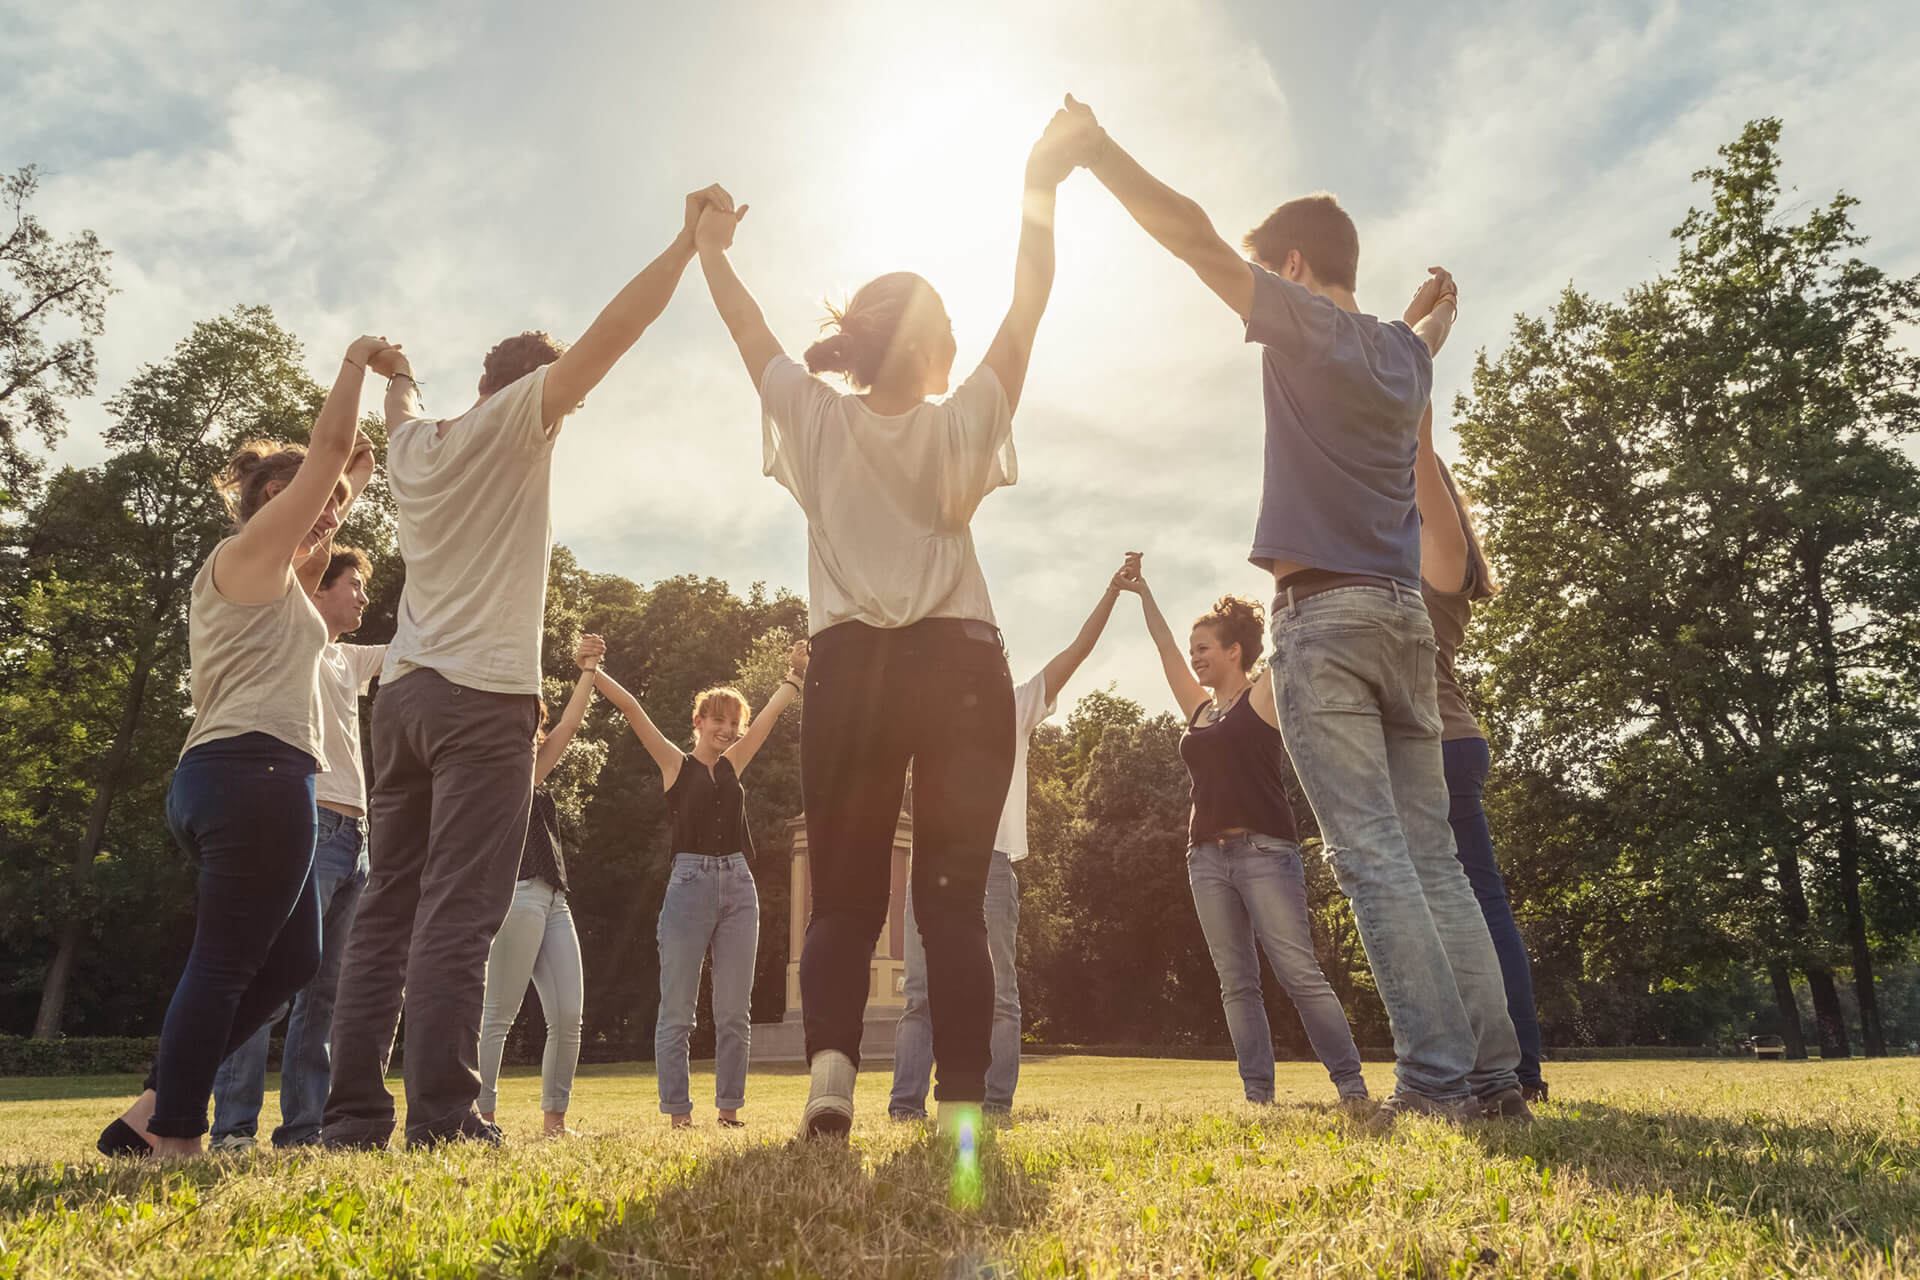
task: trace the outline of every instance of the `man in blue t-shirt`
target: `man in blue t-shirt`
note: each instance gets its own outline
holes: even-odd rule
[[[1358,925],[1395,1036],[1397,1088],[1382,1111],[1529,1117],[1516,1077],[1519,1054],[1497,958],[1481,911],[1454,851],[1440,743],[1433,632],[1421,598],[1414,469],[1418,425],[1431,392],[1432,362],[1456,315],[1455,289],[1448,273],[1434,267],[1399,322],[1362,313],[1354,297],[1359,242],[1352,221],[1329,194],[1284,203],[1245,239],[1251,264],[1221,238],[1200,206],[1159,182],[1107,137],[1088,109],[1068,97],[1066,108],[1081,121],[1080,159],[1150,235],[1187,264],[1246,324],[1246,341],[1261,344],[1266,425],[1265,481],[1250,559],[1275,575],[1274,664],[1283,737]]]

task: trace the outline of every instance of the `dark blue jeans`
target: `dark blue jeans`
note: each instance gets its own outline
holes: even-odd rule
[[[1449,822],[1455,835],[1456,855],[1464,868],[1484,916],[1499,959],[1509,1012],[1522,1053],[1517,1075],[1523,1085],[1541,1084],[1542,1039],[1536,1012],[1529,958],[1496,863],[1490,829],[1482,801],[1483,786],[1490,766],[1490,749],[1484,738],[1446,740],[1442,745],[1445,773],[1450,799]]]
[[[271,1134],[274,1147],[287,1148],[318,1143],[329,1084],[331,1026],[342,956],[368,870],[363,821],[321,807],[313,877],[322,923],[322,955],[319,973],[294,999],[287,1025],[281,1065],[280,1102],[283,1121]],[[215,1079],[212,1139],[217,1143],[228,1136],[254,1139],[263,1102],[271,1030],[278,1012],[253,1037],[226,1059]]]
[[[197,745],[179,761],[166,801],[170,831],[199,867],[194,940],[164,1021],[156,1061],[147,1084],[159,1095],[148,1131],[157,1136],[194,1139],[207,1131],[207,1107],[218,1066],[316,975],[321,956],[321,923],[312,871],[316,838],[315,759],[267,734],[253,733]]]

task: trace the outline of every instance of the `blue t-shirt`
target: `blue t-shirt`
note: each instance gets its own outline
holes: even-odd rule
[[[1414,473],[1418,426],[1431,392],[1432,357],[1423,341],[1403,322],[1347,312],[1331,301],[1252,263],[1254,293],[1245,338],[1262,345],[1266,439],[1263,495],[1250,560],[1264,569],[1277,559],[1334,572],[1379,575],[1419,591],[1420,547]]]

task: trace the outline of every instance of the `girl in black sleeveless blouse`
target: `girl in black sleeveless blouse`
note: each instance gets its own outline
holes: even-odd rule
[[[702,965],[711,951],[716,1048],[716,1106],[722,1127],[740,1127],[750,1049],[749,1005],[757,947],[759,906],[748,859],[752,852],[740,776],[764,743],[780,713],[796,698],[809,661],[806,641],[794,644],[788,674],[756,720],[738,690],[714,687],[696,696],[693,713],[694,749],[685,752],[666,738],[631,694],[604,672],[597,673],[596,686],[624,715],[659,768],[670,811],[673,864],[658,923],[661,996],[656,1028],[656,1065],[661,1109],[675,1128],[692,1126],[688,1052]]]
[[[1327,1069],[1343,1103],[1368,1097],[1359,1055],[1342,1009],[1315,956],[1294,820],[1285,790],[1281,740],[1271,668],[1252,675],[1263,649],[1264,619],[1259,604],[1225,596],[1192,627],[1186,659],[1144,580],[1137,555],[1130,555],[1119,583],[1140,596],[1147,625],[1188,726],[1180,748],[1194,787],[1187,862],[1192,897],[1220,981],[1223,1005],[1247,1101],[1266,1104],[1274,1098],[1274,1056],[1271,1030],[1261,995],[1258,944],[1295,1006],[1316,1055]]]

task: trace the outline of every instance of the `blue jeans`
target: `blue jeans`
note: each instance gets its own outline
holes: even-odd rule
[[[655,1045],[660,1112],[669,1115],[691,1115],[689,1041],[694,1025],[702,964],[711,949],[713,1013],[716,1037],[716,1108],[731,1111],[744,1105],[750,1046],[750,1003],[757,949],[759,906],[753,879],[744,854],[711,856],[682,853],[675,856],[657,927],[660,967],[660,996]]]
[[[1516,1086],[1519,1051],[1498,960],[1484,917],[1454,850],[1435,689],[1436,650],[1431,624],[1417,590],[1360,586],[1331,589],[1294,604],[1282,593],[1273,609],[1276,690],[1285,745],[1316,818],[1342,890],[1348,897],[1395,1039],[1397,1089],[1442,1102],[1490,1097]]]
[[[207,1105],[220,1063],[314,977],[321,957],[320,918],[312,871],[316,830],[314,784],[317,762],[305,753],[261,732],[196,745],[179,760],[166,797],[167,819],[174,838],[198,863],[194,935],[186,965],[166,1012],[155,1064],[146,1084],[158,1094],[148,1131],[157,1136],[195,1139],[207,1131]]]
[[[494,938],[489,954],[479,1047],[480,1092],[475,1106],[489,1115],[496,1110],[498,1078],[507,1037],[523,1003],[530,981],[536,990],[547,1029],[542,1064],[542,1111],[561,1114],[568,1111],[582,1040],[584,977],[579,940],[566,893],[537,876],[518,881],[512,906]]]
[[[321,959],[318,974],[293,1000],[283,1049],[280,1091],[282,1122],[272,1135],[273,1146],[282,1148],[317,1144],[330,1080],[330,1037],[335,995],[342,955],[368,871],[363,819],[347,817],[327,808],[317,808],[318,838],[314,859],[313,878],[321,919]],[[283,1009],[223,1062],[215,1078],[212,1138],[255,1137],[263,1103],[270,1034]]]
[[[988,947],[993,967],[994,994],[990,1065],[985,1076],[984,1108],[989,1111],[1010,1112],[1019,1074],[1022,1027],[1016,956],[1019,904],[1017,876],[1007,853],[994,851],[986,882],[984,907]],[[913,894],[908,893],[904,923],[906,1007],[897,1025],[890,1115],[899,1119],[924,1118],[934,1062],[933,1033],[927,995],[926,953],[914,913]]]
[[[1341,1098],[1367,1096],[1361,1060],[1339,1001],[1323,974],[1314,951],[1304,873],[1298,848],[1292,842],[1259,834],[1237,833],[1191,847],[1186,858],[1193,900],[1221,986],[1221,996],[1247,1101],[1258,1103],[1273,1101],[1275,1062],[1272,1035],[1261,992],[1258,944],[1297,1011],[1317,1059],[1326,1067]]]
[[[1523,1085],[1542,1085],[1542,1036],[1536,1012],[1529,957],[1517,925],[1494,854],[1494,845],[1481,798],[1490,763],[1489,745],[1483,738],[1444,741],[1443,755],[1450,798],[1449,821],[1454,834],[1457,853],[1483,913],[1500,962],[1508,1009],[1520,1047],[1519,1079]]]

